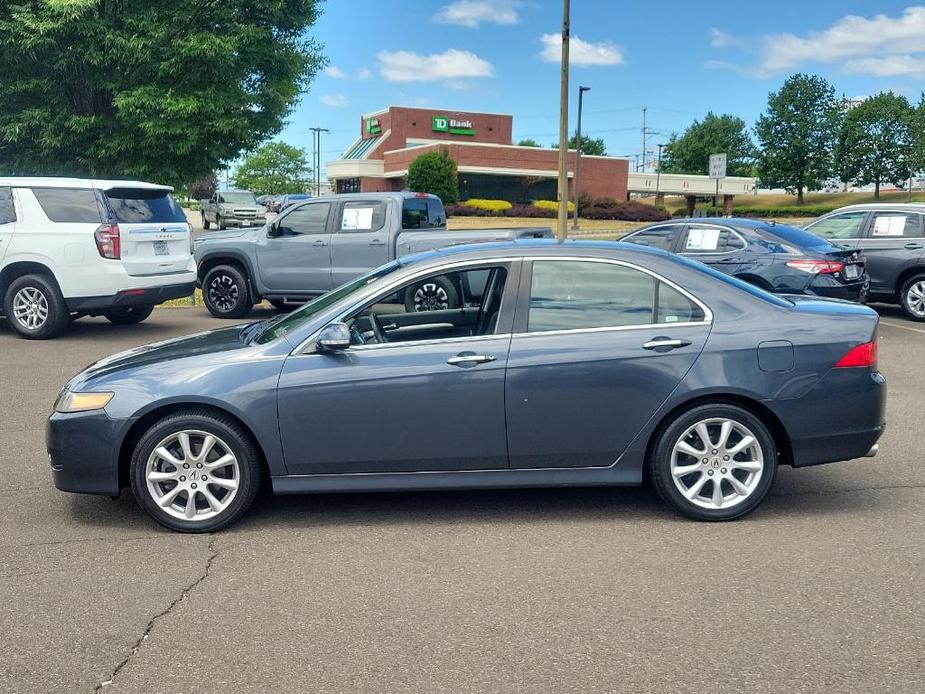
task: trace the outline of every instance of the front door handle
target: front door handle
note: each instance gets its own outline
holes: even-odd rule
[[[384,240],[378,239],[374,239],[369,242],[370,247],[371,246],[384,246],[385,244]]]
[[[643,349],[652,350],[658,352],[666,352],[676,348],[687,346],[691,344],[689,340],[673,339],[666,337],[656,337],[643,345]]]
[[[324,240],[320,239],[318,239],[313,242],[313,246],[319,247],[323,247],[328,245],[327,244]]]
[[[484,363],[495,361],[495,357],[491,355],[477,354],[470,352],[464,352],[455,356],[448,358],[446,362],[447,364],[464,368],[469,368]]]
[[[904,248],[909,250],[913,250],[922,249],[924,245],[917,243],[912,242],[905,244]]]

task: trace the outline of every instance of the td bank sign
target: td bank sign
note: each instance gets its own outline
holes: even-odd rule
[[[460,120],[443,116],[434,115],[432,121],[432,130],[436,132],[443,132],[456,135],[474,136],[476,132],[470,120]]]

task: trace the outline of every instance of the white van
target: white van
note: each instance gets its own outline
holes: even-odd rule
[[[60,178],[0,178],[0,311],[21,336],[32,339],[48,339],[60,333],[74,317],[103,315],[115,324],[139,323],[148,317],[157,303],[193,294],[196,274],[191,248],[191,229],[181,208],[171,199],[171,187],[132,181],[112,181]]]

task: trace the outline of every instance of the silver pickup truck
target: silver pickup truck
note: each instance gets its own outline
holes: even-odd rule
[[[209,200],[200,200],[201,219],[203,228],[208,230],[213,223],[219,230],[223,230],[228,226],[251,227],[265,222],[266,208],[258,203],[253,193],[246,190],[225,190],[217,191]]]
[[[549,227],[447,231],[445,210],[439,198],[431,195],[403,192],[391,193],[345,194],[314,199],[292,207],[259,228],[201,234],[194,242],[194,250],[205,306],[218,318],[239,318],[245,316],[258,301],[266,299],[280,310],[288,310],[394,259],[409,254],[462,243],[552,237]],[[403,298],[407,311],[435,310],[462,307],[480,299],[480,289],[450,275],[437,281],[407,288]]]

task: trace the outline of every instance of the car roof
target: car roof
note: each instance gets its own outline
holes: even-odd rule
[[[830,241],[799,227],[766,220],[746,218],[733,218],[706,217],[702,218],[688,218],[672,220],[672,223],[682,224],[693,223],[712,224],[737,230],[741,232],[754,232],[758,235],[766,235],[778,240],[782,240],[801,247],[812,248],[831,245]],[[651,229],[661,226],[667,226],[669,223],[656,223],[644,228]]]
[[[378,192],[356,193],[339,193],[332,197],[339,199],[368,199],[372,197],[380,199],[393,199],[402,200],[412,198],[423,198],[438,199],[436,195],[406,191],[400,191],[396,192]]]
[[[107,190],[119,188],[136,188],[174,190],[171,186],[133,180],[120,180],[88,179],[65,177],[0,177],[0,185],[9,185],[13,187],[38,187],[61,188],[93,188],[103,190]]]
[[[841,212],[854,210],[859,211],[896,210],[909,210],[917,212],[925,213],[925,203],[905,202],[896,202],[892,203],[860,203],[841,207],[827,214],[833,214]]]

